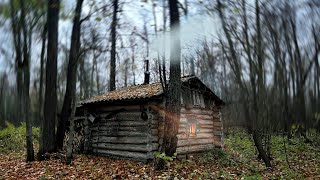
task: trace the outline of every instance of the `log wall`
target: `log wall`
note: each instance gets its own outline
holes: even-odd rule
[[[112,106],[114,107],[102,107],[99,113],[95,113],[100,118],[92,123],[88,121],[88,126],[85,138],[88,142],[85,143],[85,150],[90,153],[99,155],[133,159],[141,161],[153,160],[153,151],[158,151],[159,146],[158,141],[159,141],[158,132],[158,123],[159,115],[146,106],[138,106],[118,107]],[[118,113],[112,117],[108,116],[111,113],[122,108],[128,111]],[[146,119],[141,119],[141,111],[147,112],[148,118]]]
[[[177,153],[181,155],[185,154],[194,153],[205,151],[209,150],[215,147],[221,148],[223,144],[222,137],[222,124],[220,116],[220,112],[218,108],[207,109],[200,107],[194,107],[188,110],[184,107],[181,108],[181,117],[178,138],[178,144]],[[197,123],[197,130],[196,135],[190,135],[188,123],[188,119],[195,119]]]

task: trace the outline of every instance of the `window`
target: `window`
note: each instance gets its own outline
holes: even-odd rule
[[[197,132],[199,132],[198,124],[195,118],[196,117],[192,117],[188,118],[188,135],[191,136],[196,136]]]
[[[195,123],[191,123],[189,126],[189,134],[193,136],[197,135],[196,134],[196,124]]]

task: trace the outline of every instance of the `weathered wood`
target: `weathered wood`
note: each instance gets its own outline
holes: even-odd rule
[[[178,142],[178,147],[188,146],[193,145],[199,145],[208,144],[212,144],[214,143],[214,139],[213,138],[203,139],[198,139],[194,138],[196,139],[184,139],[186,140],[179,139]]]
[[[222,122],[219,121],[219,122],[214,121],[213,124],[213,126],[220,127],[222,127]]]
[[[215,131],[212,129],[206,128],[202,128],[199,130],[200,131],[196,133],[212,133]],[[178,131],[179,135],[181,133],[188,133],[189,130],[186,128],[184,128],[180,127]]]
[[[93,127],[102,126],[122,126],[126,127],[131,126],[144,126],[148,125],[148,122],[146,121],[132,121],[116,120],[102,120],[101,122],[95,123],[91,126]],[[156,121],[152,121],[152,125],[156,125],[159,123]]]
[[[141,152],[149,152],[150,150],[147,144],[121,144],[103,143],[95,143],[97,144],[93,144],[92,147],[97,149],[114,150],[128,151]],[[159,145],[157,144],[159,143],[153,143],[152,142],[151,147],[152,145],[151,150],[157,150]]]
[[[201,152],[210,150],[214,148],[216,146],[213,144],[207,144],[203,145],[189,146],[182,147],[178,147],[176,152],[178,153],[176,154],[185,154],[190,153]]]
[[[87,119],[86,118],[86,116],[76,116],[75,118],[74,116],[74,121],[83,120]]]
[[[182,107],[181,110],[181,114],[194,114],[201,115],[199,114],[206,115],[212,115],[213,111],[209,109],[205,109],[195,108],[187,109],[184,107]]]
[[[120,157],[131,158],[139,160],[143,160],[144,161],[148,160],[148,158],[147,153],[134,152],[126,151],[111,150],[99,149],[94,149],[93,152],[94,153],[107,156],[111,156],[113,157],[115,156]]]
[[[197,133],[196,136],[189,136],[184,133],[180,133],[182,134],[178,134],[177,136],[179,140],[192,139],[198,139],[209,138],[213,139],[214,137],[213,133]]]
[[[102,124],[104,125],[99,124],[99,125],[92,126],[91,129],[91,130],[95,131],[100,130],[98,131],[102,130],[100,131],[108,130],[106,131],[115,130],[119,130],[117,131],[121,130],[126,131],[126,130],[130,131],[133,130],[131,131],[136,131],[147,132],[148,125],[132,126],[128,126],[114,125],[116,124],[110,125],[111,124],[106,125]],[[155,129],[159,126],[156,124],[152,124],[152,129]]]
[[[140,105],[136,105],[124,106],[116,106],[112,105],[114,106],[104,106],[96,107],[95,109],[96,111],[100,111],[104,112],[102,111],[108,112],[117,110],[124,109],[128,111],[140,111]]]
[[[128,126],[130,127],[135,126],[146,126],[147,124],[147,122],[139,121],[107,121],[99,123],[93,125],[92,127],[101,126],[122,126],[127,127],[125,126],[129,127]]]
[[[104,130],[106,131],[93,131],[92,134],[94,136],[98,136],[96,135],[103,136],[111,136],[115,137],[113,136],[121,137],[125,136],[136,137],[145,137],[150,134],[149,133],[149,132],[130,131],[110,131]],[[152,135],[156,136],[158,133],[158,131],[156,130],[152,130],[151,135]]]
[[[200,124],[213,125],[213,123],[212,119],[204,119],[196,118],[198,123]],[[186,118],[181,118],[180,123],[185,124],[189,123],[188,122],[188,119]]]
[[[146,144],[148,142],[148,138],[146,137],[117,137],[99,136],[92,136],[92,143],[119,143],[138,144]],[[156,136],[152,136],[152,142],[154,142],[158,141],[158,137]]]
[[[215,131],[212,133],[216,136],[222,136],[223,132],[222,134],[222,131]]]
[[[213,116],[211,115],[197,115],[196,118],[200,120],[208,120],[213,121]]]
[[[213,115],[213,118],[220,120],[220,116],[219,113],[213,113],[212,117]]]
[[[198,124],[200,129],[214,129],[214,126],[210,124]]]

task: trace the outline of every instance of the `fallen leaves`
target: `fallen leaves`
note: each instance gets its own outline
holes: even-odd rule
[[[241,145],[246,142],[243,140],[229,142],[226,138],[227,143],[226,150],[226,157],[223,159],[210,159],[206,156],[195,157],[187,160],[177,160],[170,162],[170,168],[163,171],[156,171],[152,163],[147,164],[140,162],[125,160],[117,160],[104,157],[100,157],[88,155],[75,155],[72,165],[66,165],[60,158],[52,158],[46,161],[37,161],[29,163],[24,162],[24,153],[0,154],[0,179],[247,179],[245,178],[257,179],[320,179],[320,152],[315,150],[316,146],[302,144],[303,148],[297,148],[298,144],[288,146],[289,166],[281,153],[281,150],[273,150],[274,158],[272,162],[273,168],[266,168],[261,161],[257,161],[254,147],[247,145],[245,149]],[[240,150],[236,148],[239,144]],[[207,157],[206,161],[202,160]],[[214,158],[219,158],[215,155]]]

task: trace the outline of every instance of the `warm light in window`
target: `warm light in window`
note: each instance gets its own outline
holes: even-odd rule
[[[189,132],[191,135],[196,135],[196,124],[192,123],[191,125],[190,123]]]

